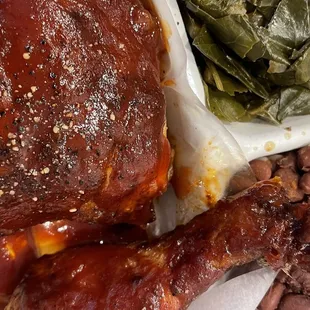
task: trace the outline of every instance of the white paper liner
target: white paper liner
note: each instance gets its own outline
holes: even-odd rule
[[[291,117],[287,119],[280,126],[276,126],[257,120],[251,123],[238,123],[226,124],[226,128],[231,132],[240,145],[244,153],[249,161],[259,157],[267,156],[280,153],[299,148],[310,143],[310,117],[308,114],[307,116]]]
[[[193,310],[254,310],[259,304],[266,292],[266,287],[268,288],[273,283],[276,273],[270,269],[264,268],[247,273],[233,279],[221,285],[212,288],[195,300],[188,309]]]
[[[204,95],[200,91],[200,76],[190,49],[185,30],[176,1],[153,0],[165,28],[169,28],[165,33],[171,33],[169,40],[169,60],[170,67],[165,75],[166,81],[173,81],[164,88],[167,102],[167,114],[169,138],[175,151],[174,169],[179,185],[176,192],[179,199],[169,193],[169,199],[174,200],[177,211],[176,224],[184,224],[197,215],[205,211],[223,196],[232,177],[238,172],[248,167],[248,162],[236,141],[217,118],[207,109],[200,99],[204,99]],[[159,207],[165,208],[166,196],[158,201]],[[157,226],[157,233],[162,232]],[[194,92],[199,95],[200,100]]]

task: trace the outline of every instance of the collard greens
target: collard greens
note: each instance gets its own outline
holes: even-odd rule
[[[310,0],[179,0],[183,13],[185,23],[196,54],[199,50],[199,55],[202,76],[204,80],[208,107],[220,118],[227,121],[247,121],[255,117],[260,117],[275,123],[282,122],[287,116],[310,114]]]

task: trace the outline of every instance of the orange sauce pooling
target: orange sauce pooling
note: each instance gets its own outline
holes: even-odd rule
[[[193,190],[194,186],[195,185],[190,182],[190,178],[192,173],[192,169],[188,167],[182,167],[180,168],[175,170],[172,180],[172,184],[178,198],[183,199]]]

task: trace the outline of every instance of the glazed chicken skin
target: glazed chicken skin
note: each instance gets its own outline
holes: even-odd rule
[[[292,219],[285,207],[287,200],[281,186],[275,182],[265,182],[257,185],[232,200],[220,201],[215,208],[193,219],[190,223],[163,237],[150,243],[137,243],[129,245],[95,245],[70,249],[53,256],[44,257],[32,266],[12,297],[6,309],[101,309],[110,310],[155,309],[168,310],[185,309],[196,296],[204,291],[230,268],[263,257],[274,267],[284,266],[286,253],[292,241]]]
[[[109,226],[80,223],[63,220],[62,221],[48,222],[34,226],[18,233],[0,238],[0,310],[6,305],[10,296],[22,278],[29,265],[44,255],[56,253],[64,249],[75,246],[95,243],[122,244],[127,244],[131,242],[143,241],[147,240],[147,232],[139,226],[124,224]]]
[[[5,0],[0,3],[0,233],[5,234],[40,223],[62,219],[98,223],[132,223],[142,225],[152,220],[150,201],[166,189],[170,159],[170,148],[166,135],[165,115],[166,105],[160,82],[160,56],[164,49],[161,31],[157,17],[139,0],[121,0],[115,1],[93,0],[82,1],[64,0]]]

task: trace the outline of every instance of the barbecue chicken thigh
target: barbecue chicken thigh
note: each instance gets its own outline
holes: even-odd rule
[[[165,100],[161,85],[160,57],[164,50],[161,29],[157,18],[146,1],[134,0],[2,0],[0,4],[0,233],[5,234],[43,222],[64,219],[86,222],[112,224],[119,223],[144,224],[152,220],[150,201],[166,189],[170,162],[170,148],[166,135]]]

